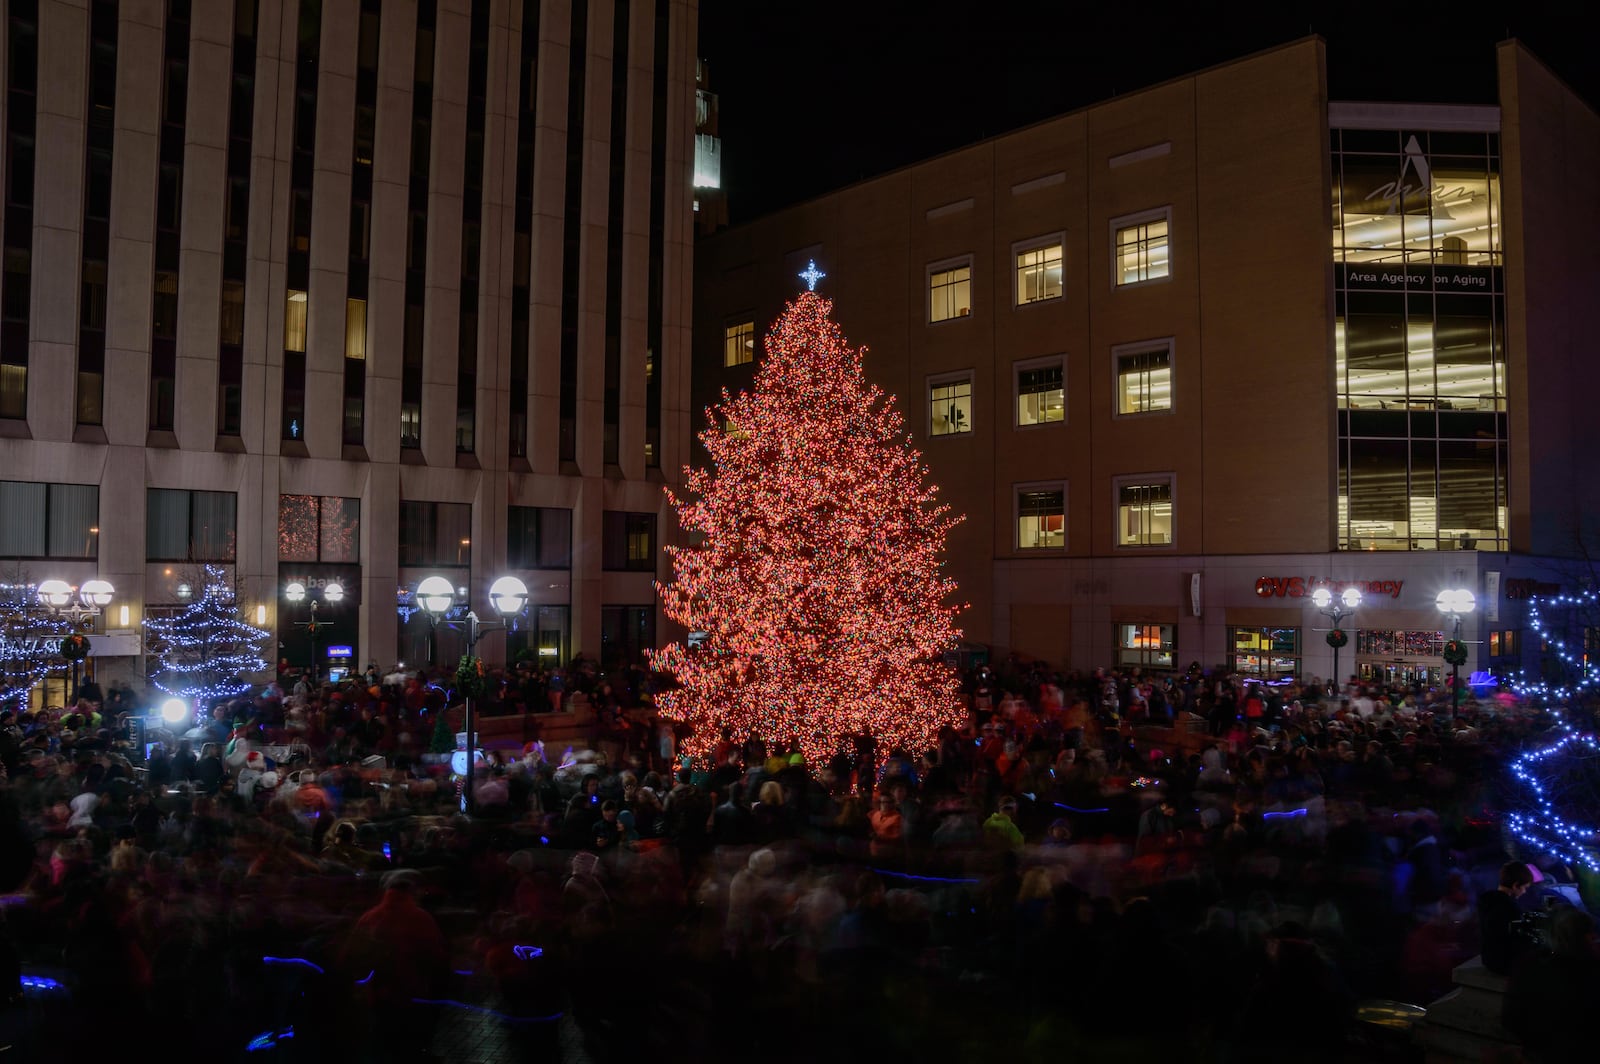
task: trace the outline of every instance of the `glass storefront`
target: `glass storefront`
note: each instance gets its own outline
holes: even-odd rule
[[[1300,629],[1292,627],[1231,627],[1229,631],[1229,643],[1232,649],[1232,670],[1238,674],[1268,680],[1294,678],[1299,675],[1300,659]]]
[[[1508,487],[1507,362],[1503,272],[1500,267],[1498,137],[1493,134],[1339,130],[1333,131],[1334,243],[1337,293],[1335,334],[1339,446],[1338,517],[1341,550],[1504,550],[1508,539]]]
[[[1356,675],[1364,681],[1399,686],[1418,684],[1436,686],[1448,671],[1442,656],[1447,636],[1444,632],[1428,630],[1363,630],[1357,630],[1354,642],[1356,658]]]

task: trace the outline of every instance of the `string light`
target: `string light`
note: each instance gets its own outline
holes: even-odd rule
[[[1507,815],[1507,823],[1514,835],[1525,845],[1548,854],[1568,864],[1584,866],[1592,872],[1600,872],[1600,832],[1594,824],[1569,820],[1556,805],[1574,790],[1579,792],[1567,804],[1580,809],[1594,809],[1600,748],[1594,736],[1568,731],[1548,746],[1524,754],[1511,765],[1513,776],[1523,785],[1529,805]]]
[[[1512,683],[1513,688],[1520,696],[1555,701],[1565,701],[1583,692],[1593,690],[1600,681],[1600,670],[1595,667],[1586,651],[1570,649],[1565,640],[1554,634],[1550,625],[1545,621],[1545,608],[1593,609],[1600,605],[1600,591],[1589,590],[1570,594],[1534,595],[1528,599],[1527,620],[1542,645],[1549,648],[1549,652],[1567,666],[1577,666],[1577,679],[1569,685],[1552,685],[1543,681],[1528,678],[1524,668]],[[1569,669],[1564,671],[1570,677],[1572,673]]]
[[[710,469],[686,469],[684,495],[667,492],[692,545],[668,548],[674,578],[658,588],[666,615],[705,639],[670,645],[652,656],[652,667],[675,678],[676,686],[656,696],[662,716],[695,726],[684,747],[692,756],[711,752],[723,727],[735,735],[796,742],[809,763],[822,764],[860,734],[875,737],[880,761],[893,749],[926,750],[943,727],[965,723],[957,678],[942,656],[958,644],[956,585],[942,570],[946,536],[960,520],[941,502],[892,398],[863,379],[863,349],[850,347],[830,315],[832,302],[808,290],[789,304],[766,338],[766,352],[751,390],[711,406],[701,438],[713,460]]]
[[[161,690],[194,703],[233,697],[250,689],[240,677],[244,674],[261,672],[270,667],[260,652],[271,634],[241,619],[233,590],[224,571],[214,566],[205,566],[205,584],[198,599],[174,617],[150,617],[144,621],[150,650],[158,657],[152,679]]]
[[[38,585],[31,582],[0,584],[0,702],[16,701],[19,714],[28,712],[33,688],[53,670],[63,665],[59,652],[60,639],[75,630],[70,621],[39,608]]]

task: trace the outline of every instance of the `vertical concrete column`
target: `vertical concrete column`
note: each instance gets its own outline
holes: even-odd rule
[[[181,208],[175,430],[181,449],[211,452],[216,441],[220,327],[221,261],[227,190],[226,159],[232,67],[233,4],[229,3],[199,4],[192,6]]]
[[[359,9],[356,3],[326,3],[323,7],[319,50],[315,146],[313,164],[313,197],[307,318],[306,447],[313,458],[338,459],[342,454],[344,368],[352,153]]]
[[[87,0],[43,0],[38,6],[37,112],[31,302],[31,334],[27,392],[29,428],[35,440],[71,440],[75,421],[78,284],[83,202],[88,31]],[[72,284],[54,283],[70,276]]]

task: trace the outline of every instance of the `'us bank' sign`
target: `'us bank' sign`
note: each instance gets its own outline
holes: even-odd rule
[[[1354,588],[1366,596],[1388,597],[1399,599],[1404,580],[1344,580],[1340,581],[1319,577],[1264,577],[1256,580],[1255,591],[1258,596],[1264,598],[1295,598],[1310,597],[1317,589],[1325,588],[1336,597],[1348,588]]]

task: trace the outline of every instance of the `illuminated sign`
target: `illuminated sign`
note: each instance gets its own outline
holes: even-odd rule
[[[1354,588],[1366,596],[1388,597],[1399,599],[1404,580],[1335,580],[1319,577],[1264,577],[1256,580],[1255,593],[1261,598],[1297,598],[1310,597],[1318,588],[1326,588],[1337,597],[1346,588]]]
[[[327,654],[329,658],[347,659],[353,657],[353,648],[349,645],[330,645],[327,650]]]

